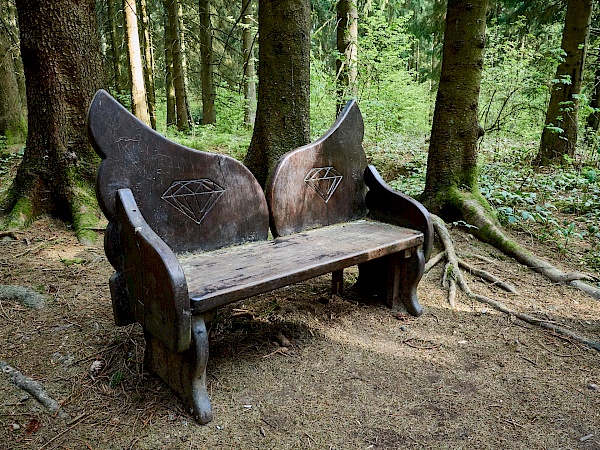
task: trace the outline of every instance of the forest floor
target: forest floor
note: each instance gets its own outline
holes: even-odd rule
[[[418,319],[375,305],[363,305],[349,288],[343,298],[328,295],[329,278],[321,277],[223,308],[210,330],[211,352],[208,370],[208,387],[214,411],[214,421],[205,426],[195,424],[177,397],[158,379],[143,372],[143,335],[139,326],[116,327],[113,322],[108,280],[112,270],[103,253],[101,234],[96,245],[84,248],[61,222],[43,218],[12,239],[0,240],[0,284],[24,286],[46,294],[46,308],[32,309],[10,299],[0,302],[0,360],[37,382],[61,405],[58,412],[50,413],[0,372],[0,448],[14,449],[376,449],[430,448],[565,449],[600,449],[600,353],[578,343],[507,316],[461,295],[456,310],[447,305],[447,292],[440,287],[442,264],[435,267],[421,282],[418,294],[426,312]],[[600,303],[571,287],[553,284],[456,228],[451,234],[462,258],[514,284],[521,294],[509,294],[467,275],[472,290],[499,300],[515,310],[547,319],[595,341],[600,338]],[[532,240],[527,234],[514,235],[519,242],[567,270],[552,248]],[[350,269],[344,277],[348,286],[356,276]]]

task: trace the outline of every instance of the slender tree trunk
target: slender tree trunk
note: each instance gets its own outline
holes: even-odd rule
[[[593,0],[568,0],[567,8],[561,46],[565,54],[564,59],[559,65],[554,79],[561,80],[552,86],[550,102],[546,115],[545,126],[542,134],[540,148],[534,163],[539,166],[544,166],[554,163],[561,163],[564,155],[574,157],[578,131],[578,110],[579,102],[577,98],[580,92],[583,79],[583,71],[592,10]]]
[[[181,33],[178,17],[179,0],[167,0],[168,14],[172,36],[173,80],[175,90],[176,106],[176,125],[179,130],[187,130],[189,127],[189,120],[187,104],[187,95],[185,87],[185,80],[183,59]]]
[[[443,209],[451,202],[449,196],[454,188],[471,192],[477,191],[477,176],[478,102],[484,54],[487,0],[448,0],[445,34],[440,81],[436,100],[428,158],[425,190],[423,194],[424,203],[436,214],[449,213]]]
[[[215,94],[213,79],[213,61],[212,38],[212,25],[210,15],[210,0],[199,0],[200,30],[201,73],[203,114],[202,124],[211,124],[216,123],[216,112],[214,104]]]
[[[16,0],[21,40],[21,51],[25,72],[29,110],[27,142],[24,155],[9,193],[6,206],[11,212],[8,226],[21,226],[42,213],[47,213],[73,222],[81,241],[89,242],[96,234],[88,228],[96,225],[98,219],[93,190],[98,159],[88,142],[85,125],[87,110],[93,95],[102,85],[103,74],[99,43],[94,0],[55,0],[51,1],[33,0]]]
[[[183,88],[186,112],[189,127],[191,127],[193,121],[191,115],[189,105],[188,87],[189,85],[187,64],[185,31],[186,29],[184,21],[183,12],[182,0],[177,0],[177,15],[181,56],[181,60],[183,79]]]
[[[258,100],[256,121],[250,146],[245,161],[261,185],[265,185],[268,174],[282,154],[310,142],[310,2],[306,0],[259,0],[259,35]]]
[[[252,0],[243,0],[242,9],[243,39],[244,75],[244,97],[245,101],[244,114],[244,124],[250,129],[254,126],[256,114],[256,77],[254,59],[254,46],[253,17],[253,9]]]
[[[155,95],[154,72],[154,61],[152,37],[149,18],[147,10],[147,4],[146,0],[140,0],[140,11],[142,19],[143,29],[144,64],[144,76],[147,93],[147,99],[151,128],[156,129],[156,102]]]
[[[357,68],[357,50],[358,28],[358,12],[355,0],[338,0],[337,5],[337,48],[339,56],[336,61],[337,77],[337,112],[339,113],[348,99],[356,96],[357,88],[356,84],[358,71]]]
[[[600,61],[597,60],[596,63],[594,86],[591,100],[590,105],[595,110],[587,117],[587,127],[591,129],[593,132],[597,132],[599,130],[600,120]],[[600,52],[600,48],[598,51]],[[600,59],[600,53],[599,56]]]
[[[168,0],[163,1],[164,11],[164,38],[165,60],[165,81],[166,103],[167,110],[166,117],[166,123],[167,127],[176,125],[176,104],[175,89],[173,81],[173,61],[172,50],[174,45],[172,24],[169,18],[168,9]]]
[[[114,80],[115,90],[117,94],[122,94],[124,90],[124,84],[122,80],[122,73],[119,50],[121,42],[117,28],[118,21],[117,16],[117,9],[115,4],[115,0],[107,0],[108,8],[108,14],[110,33],[111,43],[112,63],[114,75]]]
[[[18,32],[17,28],[8,28],[11,24],[9,19],[0,24],[0,106],[0,136],[6,137],[9,142],[24,142],[26,135],[26,110],[21,100],[21,96],[19,91],[18,74],[14,62],[21,58],[18,49],[18,42],[16,38]],[[3,18],[8,18],[10,14],[8,2],[5,0],[0,0],[0,12]]]
[[[137,18],[137,11],[136,0],[123,0],[125,20],[126,38],[129,61],[131,85],[132,113],[142,121],[150,126],[150,121],[144,77]]]

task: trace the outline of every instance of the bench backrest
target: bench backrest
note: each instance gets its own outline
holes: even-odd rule
[[[367,159],[362,145],[364,126],[356,101],[352,100],[344,108],[333,125],[325,135],[312,143],[289,152],[282,156],[269,179],[266,194],[269,207],[271,229],[274,236],[282,236],[303,230],[357,219],[366,215],[365,197],[367,190],[364,180],[364,173],[367,166]]]
[[[115,220],[117,190],[129,187],[146,222],[176,253],[210,250],[247,241],[266,239],[268,234],[268,211],[263,191],[253,176],[245,166],[231,157],[193,150],[170,141],[139,121],[106,92],[101,89],[94,98],[88,111],[88,135],[93,147],[103,160],[98,170],[96,191],[100,207],[111,223]]]

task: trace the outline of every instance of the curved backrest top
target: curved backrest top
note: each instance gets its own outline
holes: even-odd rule
[[[332,127],[319,139],[307,145],[286,153],[280,159],[269,179],[266,193],[272,231],[275,236],[282,236],[303,230],[352,220],[365,216],[367,212],[365,204],[366,187],[364,181],[364,172],[367,165],[367,159],[362,145],[364,126],[361,114],[355,100],[351,100],[340,113]]]
[[[265,198],[261,187],[246,167],[231,157],[194,150],[170,141],[144,124],[131,114],[104,90],[99,90],[96,94],[89,108],[87,124],[89,139],[93,147],[103,160],[97,173],[96,192],[101,209],[110,221],[114,221],[116,216],[116,192],[122,188],[130,188],[146,222],[176,253],[209,250],[248,241],[266,239],[268,232],[268,211]]]

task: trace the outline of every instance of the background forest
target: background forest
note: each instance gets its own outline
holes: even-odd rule
[[[600,270],[598,215],[600,210],[598,108],[600,66],[599,49],[598,8],[592,13],[580,91],[574,95],[576,105],[562,104],[562,112],[577,119],[576,149],[541,170],[535,160],[544,129],[567,141],[560,124],[547,123],[546,116],[552,91],[574,83],[567,77],[557,77],[557,66],[566,58],[561,46],[567,1],[537,2],[491,2],[487,16],[486,52],[479,99],[479,189],[504,223],[553,243],[562,258],[568,256],[570,244],[580,241],[574,260],[595,271]],[[251,0],[236,2],[172,0],[142,0],[137,2],[111,0],[95,2],[101,49],[104,86],[123,103],[160,132],[192,148],[228,153],[242,161],[250,143],[256,107],[258,40],[257,4]],[[332,124],[338,105],[344,98],[357,97],[366,123],[365,145],[369,156],[391,185],[415,196],[423,192],[428,148],[441,65],[446,9],[446,1],[368,0],[356,4],[344,1],[318,0],[311,3],[310,89],[310,136],[315,139]],[[2,0],[0,35],[0,101],[4,106],[0,121],[3,197],[8,197],[9,224],[15,224],[15,190],[8,189],[23,150],[27,127],[24,73],[19,52],[19,31],[16,6],[11,0]],[[335,36],[341,26],[345,26],[345,43]],[[339,24],[350,9],[354,22]]]

